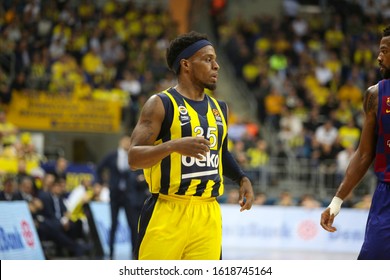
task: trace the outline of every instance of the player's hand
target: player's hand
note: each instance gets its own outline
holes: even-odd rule
[[[333,223],[335,216],[334,214],[330,214],[330,209],[329,206],[326,210],[325,209],[321,215],[321,219],[320,223],[323,228],[327,231],[330,232],[335,232],[337,229],[333,226]]]
[[[252,206],[254,199],[254,195],[253,188],[251,182],[248,177],[243,177],[241,180],[240,184],[239,193],[239,203],[241,207],[240,212],[244,211],[245,210],[250,210]]]
[[[195,157],[196,158],[202,160],[210,150],[210,141],[201,136],[197,136],[195,137],[184,137],[180,139],[175,140],[173,144],[174,146],[174,150],[179,153],[185,156]]]
[[[331,202],[326,210],[322,213],[321,217],[321,221],[320,223],[322,227],[326,230],[330,232],[333,232],[337,230],[336,228],[332,226],[333,224],[334,219],[338,214],[340,212],[341,206],[344,200],[337,196],[334,196]]]

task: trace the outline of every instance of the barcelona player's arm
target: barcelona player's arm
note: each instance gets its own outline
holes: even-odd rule
[[[241,207],[240,211],[249,210],[252,206],[254,199],[254,194],[252,184],[250,180],[238,164],[232,155],[229,151],[227,141],[228,137],[226,137],[223,143],[222,149],[222,155],[223,175],[235,182],[239,185],[239,203]],[[225,117],[227,123],[228,110],[227,103],[219,102],[222,110]]]
[[[348,166],[344,177],[332,201],[326,210],[322,214],[320,224],[326,230],[330,232],[336,231],[336,228],[332,226],[335,216],[339,213],[343,200],[347,197],[363,178],[374,159],[377,138],[375,129],[376,127],[376,116],[378,105],[378,84],[369,88],[366,92],[363,103],[364,119],[360,141],[359,145]]]
[[[146,102],[143,107],[138,121],[131,136],[131,143],[128,152],[128,162],[132,170],[148,168],[154,165],[172,153],[176,152],[186,156],[194,157],[202,160],[209,150],[210,141],[202,137],[184,137],[179,139],[175,139],[155,145],[155,143],[161,130],[162,124],[164,120],[166,112],[161,98],[157,95],[152,95]]]

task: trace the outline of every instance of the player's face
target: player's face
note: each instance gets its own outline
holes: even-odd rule
[[[380,43],[379,50],[379,54],[377,59],[379,64],[381,74],[384,79],[389,79],[390,77],[390,36],[388,36],[382,38]]]
[[[216,89],[218,74],[219,66],[216,60],[216,56],[215,51],[213,47],[209,45],[204,47],[194,54],[189,60],[191,63],[192,74],[192,78],[193,82],[199,84],[205,88],[212,90]]]

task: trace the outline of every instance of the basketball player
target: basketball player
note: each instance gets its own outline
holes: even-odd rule
[[[382,38],[380,42],[378,60],[381,73],[384,79],[377,84],[368,88],[364,98],[364,111],[365,117],[359,146],[348,167],[345,176],[329,206],[321,215],[321,226],[326,230],[330,232],[337,231],[333,224],[334,218],[339,212],[343,201],[353,190],[361,180],[375,158],[374,169],[377,176],[378,182],[372,201],[372,205],[370,209],[366,227],[365,238],[358,259],[390,259],[390,157],[390,42],[390,26],[384,29]]]
[[[223,194],[224,188],[223,174],[239,183],[241,211],[250,209],[254,199],[252,184],[227,150],[227,123],[228,109],[225,103],[217,100],[205,94],[204,88],[212,90],[216,88],[219,66],[216,60],[215,50],[206,36],[193,31],[178,37],[171,42],[166,54],[167,63],[170,69],[176,73],[178,81],[177,85],[149,98],[143,108],[137,124],[132,134],[128,160],[132,169],[143,169],[152,195],[144,205],[139,224],[139,238],[135,254],[137,259],[160,259],[213,260],[221,259],[222,233],[222,221],[220,207],[216,198]]]

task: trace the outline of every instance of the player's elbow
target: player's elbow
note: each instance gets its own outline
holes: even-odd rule
[[[129,152],[128,157],[128,164],[131,170],[136,171],[134,170],[142,169],[142,165],[141,167],[140,164],[139,160],[137,160],[137,157]]]
[[[132,157],[130,156],[128,156],[128,164],[131,170],[135,171],[136,170],[140,168],[138,167],[137,167],[136,163]]]

